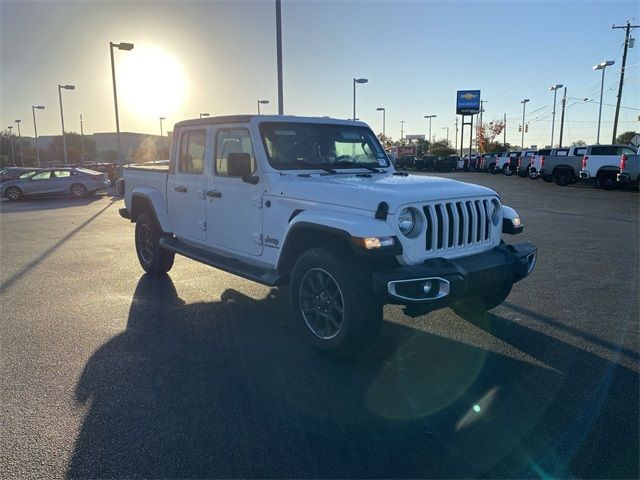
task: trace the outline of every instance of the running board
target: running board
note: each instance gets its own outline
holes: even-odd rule
[[[159,242],[162,247],[173,252],[232,274],[269,286],[276,286],[284,283],[285,277],[281,275],[274,270],[247,264],[239,260],[227,257],[210,252],[204,249],[189,245],[173,237],[162,237]]]

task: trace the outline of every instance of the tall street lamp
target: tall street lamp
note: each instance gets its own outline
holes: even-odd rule
[[[199,116],[199,118],[208,117],[211,115],[208,113],[200,113]]]
[[[114,47],[120,50],[131,51],[135,46],[131,43],[116,43],[110,42],[110,52],[112,75],[113,89],[115,112],[116,125],[117,143],[118,159],[118,163],[122,163],[121,144],[120,133],[119,120],[118,107],[117,96],[116,79],[114,59]]]
[[[36,109],[40,110],[46,108],[43,106],[32,106],[32,110],[34,126],[35,142],[35,146],[37,158],[37,164],[39,168],[41,166],[39,150],[38,145],[38,139],[37,128],[35,112]]]
[[[523,106],[523,116],[521,132],[522,132],[521,143],[521,147],[523,151],[524,149],[524,144],[525,124],[525,114],[526,104],[531,100],[527,99],[524,99],[520,102]]]
[[[563,87],[563,85],[561,84],[556,84],[549,87],[549,90],[554,92],[553,110],[552,113],[552,125],[551,140],[550,147],[553,148],[554,132],[555,122],[556,106],[556,102],[557,90]],[[524,126],[523,124],[523,128],[524,130]]]
[[[447,133],[446,140],[447,148],[449,145],[449,127],[442,127],[442,129],[446,129]]]
[[[6,128],[9,130],[9,137],[11,145],[12,157],[12,163],[14,167],[16,166],[15,157],[14,145],[12,129],[14,127],[12,126],[11,125]]]
[[[424,118],[429,120],[428,143],[429,141],[428,147],[429,145],[429,154],[431,150],[431,132],[432,118],[436,118],[438,116],[436,115],[425,115]]]
[[[386,109],[383,107],[379,107],[375,110],[380,111],[382,111],[383,117],[383,128],[382,130],[383,136],[387,137],[386,136],[386,113]]]
[[[356,116],[356,84],[364,84],[368,82],[368,79],[364,78],[354,78],[353,81],[353,120],[355,121],[357,117]]]
[[[24,162],[23,149],[21,137],[20,123],[21,121],[20,119],[16,119],[14,122],[16,123],[18,130],[19,147],[20,151],[21,162],[21,166],[24,167]]]
[[[260,105],[263,104],[269,104],[269,100],[257,100],[257,107],[258,115],[260,115]]]
[[[398,122],[401,123],[401,141],[402,143],[404,132],[404,123],[406,123],[406,121],[402,120]]]
[[[592,67],[595,70],[602,70],[601,88],[600,93],[599,111],[598,120],[597,135],[596,144],[599,144],[600,131],[601,125],[601,117],[602,109],[603,91],[604,79],[606,67],[614,65],[616,61],[606,61]]]
[[[68,164],[68,157],[66,141],[64,122],[64,118],[62,100],[61,91],[62,89],[69,90],[74,90],[76,86],[72,85],[58,85],[59,100],[61,117],[62,131],[63,147],[65,164]]]
[[[166,117],[161,116],[160,118],[159,116],[160,130],[160,136],[162,139],[163,135],[163,128],[162,124],[163,120],[166,120]]]

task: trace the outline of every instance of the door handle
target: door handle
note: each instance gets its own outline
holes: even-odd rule
[[[173,189],[177,192],[183,193],[187,192],[187,188],[184,186],[178,186]]]
[[[222,193],[218,191],[212,190],[211,191],[207,191],[206,194],[209,197],[217,198],[221,198],[222,197]]]

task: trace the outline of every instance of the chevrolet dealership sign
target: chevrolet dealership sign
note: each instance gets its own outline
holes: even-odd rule
[[[460,115],[471,115],[479,113],[480,109],[480,90],[465,90],[461,91],[457,91],[456,113]]]

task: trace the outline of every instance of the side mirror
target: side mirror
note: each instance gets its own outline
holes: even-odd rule
[[[227,158],[227,167],[228,175],[232,177],[242,177],[240,178],[250,177],[252,172],[251,169],[251,159],[249,153],[230,153]]]

